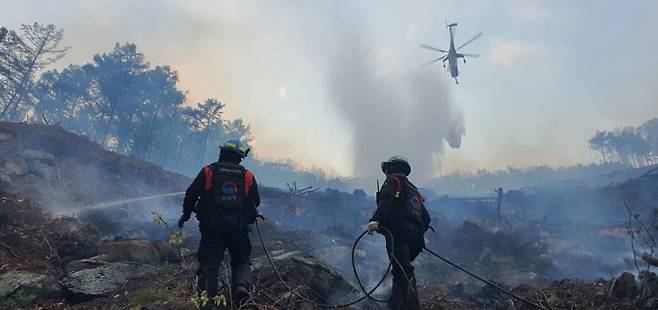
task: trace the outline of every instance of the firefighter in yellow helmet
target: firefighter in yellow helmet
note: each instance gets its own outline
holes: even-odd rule
[[[182,227],[194,211],[198,220],[201,237],[197,257],[199,264],[197,272],[199,291],[206,291],[210,300],[218,293],[218,272],[227,248],[231,258],[231,289],[235,304],[239,304],[245,301],[248,296],[251,283],[251,275],[250,256],[252,248],[248,234],[249,230],[249,225],[254,223],[258,214],[256,208],[261,203],[256,181],[252,172],[239,164],[246,157],[250,150],[248,146],[237,139],[226,141],[220,148],[220,153],[218,161],[203,168],[186,191],[183,208],[183,213],[177,226]]]

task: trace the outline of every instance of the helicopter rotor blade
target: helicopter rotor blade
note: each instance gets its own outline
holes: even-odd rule
[[[469,44],[481,37],[484,34],[481,32],[479,33],[469,40],[457,48],[455,49],[458,50],[459,50]]]
[[[421,66],[427,66],[444,59],[448,56],[446,55],[441,57],[440,57],[424,64]]]
[[[445,53],[447,53],[449,52],[438,48],[436,48],[425,44],[421,44],[420,47],[423,48],[432,50]]]
[[[462,55],[468,57],[476,58],[480,56],[479,54],[473,54],[463,53],[459,53]]]

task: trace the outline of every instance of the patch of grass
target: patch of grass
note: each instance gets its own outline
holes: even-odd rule
[[[160,300],[162,300],[162,296],[156,292],[150,289],[145,289],[138,291],[134,296],[132,302],[132,306],[148,305]]]

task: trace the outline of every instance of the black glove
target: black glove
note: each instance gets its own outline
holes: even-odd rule
[[[191,216],[191,214],[188,214],[184,213],[180,218],[178,222],[178,226],[179,228],[183,228],[185,222],[189,220]]]

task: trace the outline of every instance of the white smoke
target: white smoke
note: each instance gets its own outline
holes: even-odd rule
[[[444,140],[453,148],[458,148],[465,133],[465,127],[461,111],[456,109],[451,101],[448,85],[438,76],[444,73],[434,68],[421,67],[413,61],[402,60],[407,66],[398,66],[392,70],[383,70],[371,41],[361,34],[364,27],[347,21],[341,41],[334,43],[342,48],[335,49],[327,75],[327,85],[329,96],[329,101],[338,106],[345,118],[353,128],[354,136],[354,176],[372,178],[378,174],[379,162],[393,155],[404,155],[410,159],[414,179],[424,181],[435,175],[438,165],[437,160],[444,149]]]

